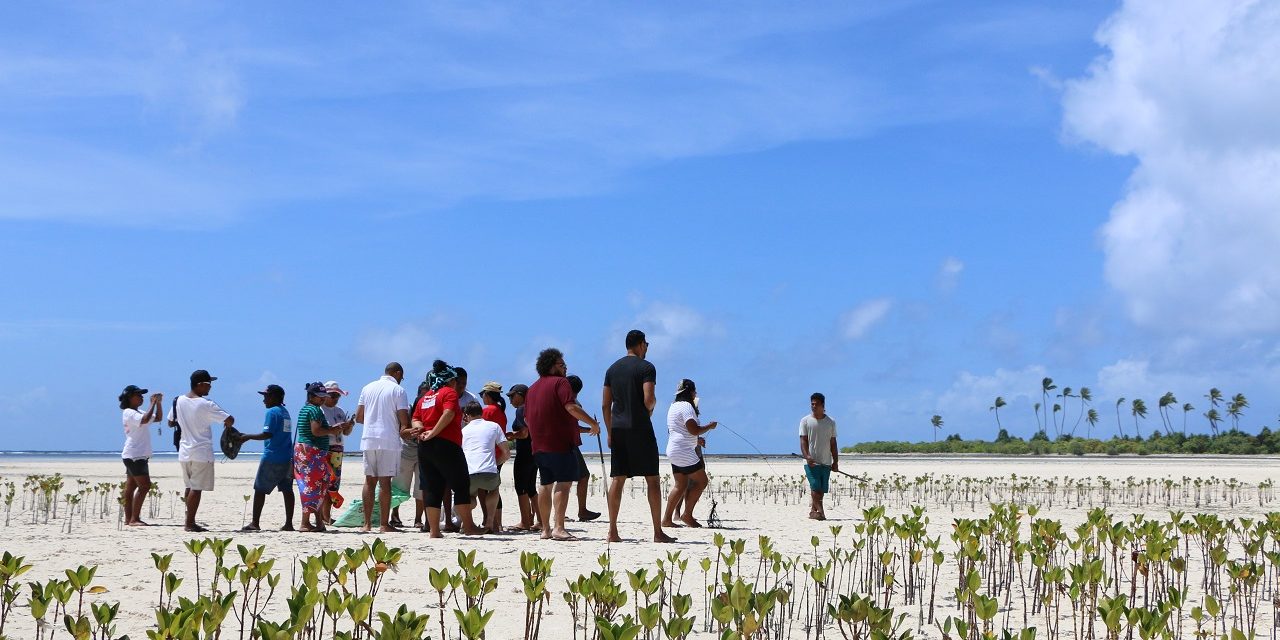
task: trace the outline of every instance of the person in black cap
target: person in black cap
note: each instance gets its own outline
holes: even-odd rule
[[[174,406],[174,416],[181,427],[182,433],[178,456],[186,492],[186,507],[185,530],[189,532],[203,532],[208,530],[196,523],[195,518],[200,504],[202,491],[214,490],[214,460],[211,423],[221,422],[225,428],[234,425],[234,417],[224,411],[214,402],[207,398],[215,378],[205,370],[195,370],[190,377],[190,392],[178,398]]]
[[[241,442],[252,440],[265,441],[254,484],[253,512],[251,522],[241,529],[246,532],[261,531],[260,519],[267,495],[276,490],[281,492],[285,509],[285,523],[281,531],[294,531],[292,520],[295,502],[292,459],[293,455],[292,426],[290,415],[284,404],[285,390],[279,385],[271,384],[263,391],[259,391],[264,405],[267,409],[263,431],[257,435],[239,434]]]
[[[127,476],[123,494],[124,524],[128,526],[147,526],[140,518],[141,509],[151,485],[149,477],[149,459],[152,454],[152,445],[147,425],[152,422],[159,422],[161,418],[162,395],[158,393],[150,395],[150,405],[146,412],[139,411],[149,390],[129,384],[119,396],[125,439],[122,456]]]
[[[525,401],[529,386],[522,384],[516,384],[511,387],[506,394],[515,412],[511,425],[510,437],[515,441],[515,459],[513,465],[513,476],[521,517],[520,524],[509,528],[514,531],[535,531],[542,527],[534,522],[538,514],[536,501],[538,492],[537,479],[537,468],[529,437],[528,425],[525,420]]]

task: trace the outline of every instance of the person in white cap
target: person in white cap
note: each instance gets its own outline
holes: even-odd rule
[[[354,426],[354,422],[338,404],[339,399],[349,394],[335,381],[329,381],[324,384],[328,395],[324,403],[321,407],[328,423],[338,430],[330,436],[329,461],[333,471],[332,480],[328,489],[330,493],[337,493],[340,488],[344,450],[344,437],[350,435]],[[333,520],[331,516],[332,502],[325,502],[321,512],[321,519],[328,524],[332,524]]]

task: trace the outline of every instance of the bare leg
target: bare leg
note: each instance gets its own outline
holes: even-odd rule
[[[392,493],[392,478],[388,476],[377,478],[378,489],[379,493],[379,530],[383,533],[396,532],[400,530],[392,526],[389,523]]]
[[[437,507],[433,507],[427,506],[425,510],[426,512],[426,519],[431,538],[441,538],[442,534],[440,528],[440,519],[441,509]]]
[[[134,476],[127,476],[125,485],[123,491],[123,502],[124,524],[129,525],[133,525],[133,507],[134,495],[136,484]]]
[[[549,523],[551,514],[553,485],[549,484],[545,484],[539,486],[539,492],[537,498],[537,509],[539,517],[542,523],[542,539],[549,539],[553,536]]]
[[[683,498],[689,484],[689,475],[678,473],[673,475],[673,484],[668,497],[666,506],[661,524],[667,527],[678,527],[674,523],[672,519]]]
[[[645,476],[647,492],[646,490],[654,532],[654,542],[668,543],[677,541],[674,537],[669,536],[663,532],[661,520],[662,516],[662,499],[660,481],[659,476]]]
[[[499,531],[501,527],[500,517],[501,513],[498,506],[499,500],[499,495],[497,491],[484,492],[483,501],[487,508],[488,512],[487,521],[482,525],[486,527],[491,531]]]
[[[137,525],[143,525],[147,524],[140,519],[140,513],[151,485],[149,476],[138,476],[135,481],[136,486],[133,498],[132,509],[132,524]]]
[[[694,509],[703,492],[709,483],[705,470],[699,470],[688,476],[688,483],[684,500],[684,511],[680,518],[682,522],[691,527],[697,528],[703,526],[693,517]]]
[[[373,504],[375,493],[375,487],[378,483],[378,478],[371,476],[365,476],[365,480],[362,492],[363,521],[362,532],[370,532],[372,523]]]
[[[185,503],[186,505],[185,530],[191,532],[203,532],[205,529],[196,524],[195,518],[200,504],[202,492],[200,490],[188,489],[186,493]]]
[[[458,515],[461,522],[460,530],[465,535],[482,535],[487,531],[475,525],[473,518],[473,511],[472,504],[456,504],[452,506]]]
[[[583,522],[595,520],[601,514],[589,510],[586,505],[589,490],[590,474],[588,474],[577,481],[576,488],[576,492],[578,511],[577,520]]]
[[[518,503],[520,511],[520,528],[527,530],[532,528],[534,524],[534,517],[536,509],[536,496],[532,497],[524,495],[518,495]]]
[[[554,526],[551,530],[550,537],[559,540],[573,540],[577,538],[569,534],[565,526],[565,516],[567,509],[569,498],[570,482],[556,482],[554,490]],[[547,530],[544,524],[544,532]]]
[[[446,488],[442,494],[444,519],[443,531],[450,532],[456,532],[460,529],[453,524],[454,506],[452,503],[453,491]]]
[[[253,497],[252,514],[250,524],[243,530],[254,531],[260,530],[260,519],[262,511],[264,507],[267,494],[255,491]]]
[[[608,490],[607,503],[610,523],[608,537],[608,541],[613,542],[622,542],[617,526],[618,515],[623,491],[627,478],[623,476],[616,476],[611,478],[611,482]]]
[[[294,513],[295,501],[294,493],[291,486],[288,491],[282,491],[282,495],[286,516],[284,526],[280,529],[283,531],[293,531],[294,529],[292,522]]]

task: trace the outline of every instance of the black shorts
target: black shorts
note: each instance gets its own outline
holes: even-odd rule
[[[611,440],[611,462],[610,477],[659,476],[658,447],[652,428],[642,428],[616,429]]]
[[[513,472],[515,491],[518,496],[527,496],[532,497],[537,495],[537,472],[538,468],[533,453],[517,453],[513,466]]]
[[[705,460],[700,459],[695,464],[687,466],[679,466],[672,464],[671,467],[673,474],[678,474],[687,475],[695,473],[705,468]]]
[[[573,451],[576,455],[578,468],[578,479],[589,479],[591,474],[585,460],[584,456],[579,448],[575,447]]]
[[[149,459],[145,458],[132,459],[124,458],[122,460],[126,470],[127,477],[149,477]]]
[[[559,482],[574,482],[580,478],[578,464],[578,460],[573,451],[563,452],[540,452],[534,454],[540,476],[540,484],[544,486]]]
[[[419,466],[420,486],[424,493],[424,502],[427,507],[437,509],[441,508],[445,489],[453,491],[453,505],[467,505],[471,502],[470,485],[470,476],[465,455],[461,447],[455,443],[439,437],[419,442]]]

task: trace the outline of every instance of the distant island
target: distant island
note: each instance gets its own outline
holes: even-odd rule
[[[929,442],[876,441],[860,443],[840,449],[844,453],[879,454],[966,454],[1041,455],[1082,455],[1091,454],[1124,455],[1199,454],[1226,455],[1255,455],[1280,454],[1280,432],[1274,432],[1263,426],[1255,436],[1234,428],[1217,434],[1197,434],[1185,435],[1176,431],[1167,433],[1155,432],[1146,438],[1119,436],[1106,440],[1073,436],[1065,433],[1052,440],[1043,430],[1028,439],[1010,435],[1002,428],[994,441],[962,439],[959,435],[953,434],[942,440]]]

